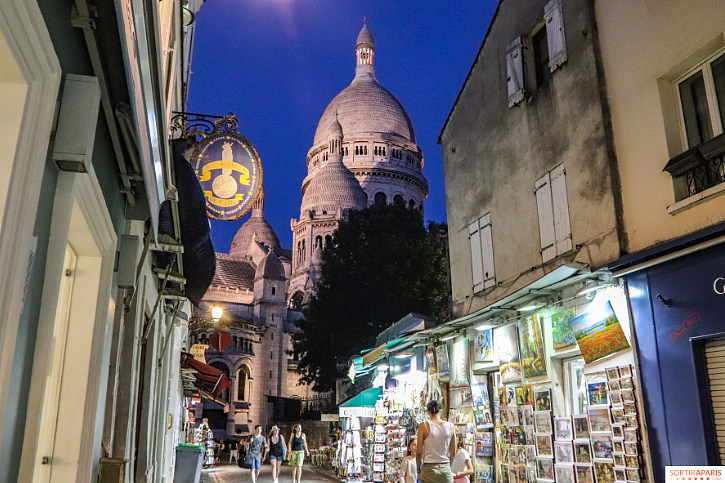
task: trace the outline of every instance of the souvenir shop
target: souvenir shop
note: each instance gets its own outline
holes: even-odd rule
[[[443,400],[447,413],[442,416],[455,424],[473,459],[476,482],[531,483],[610,483],[647,481],[648,456],[645,452],[637,373],[635,369],[627,301],[623,289],[617,285],[595,283],[562,302],[533,304],[511,311],[494,311],[495,317],[476,319],[429,345],[426,351],[430,398]],[[421,332],[413,338],[427,336]]]

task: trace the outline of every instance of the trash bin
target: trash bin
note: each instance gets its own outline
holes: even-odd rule
[[[176,460],[174,478],[174,483],[199,483],[200,479],[204,450],[203,446],[187,444],[181,444],[177,445],[176,454]]]

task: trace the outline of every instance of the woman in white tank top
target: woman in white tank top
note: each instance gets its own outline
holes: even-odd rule
[[[418,437],[417,460],[419,466],[423,465],[420,475],[421,483],[453,483],[453,477],[450,466],[455,454],[456,444],[456,439],[452,424],[442,420],[439,416],[442,406],[436,401],[430,401],[427,406],[427,411],[431,418],[430,422],[421,423],[418,428]]]

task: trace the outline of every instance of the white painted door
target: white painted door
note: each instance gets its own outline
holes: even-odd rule
[[[70,245],[66,245],[62,276],[57,305],[53,333],[52,352],[45,385],[41,415],[39,443],[34,466],[33,483],[50,483],[52,476],[53,462],[61,387],[65,356],[68,330],[77,256]]]

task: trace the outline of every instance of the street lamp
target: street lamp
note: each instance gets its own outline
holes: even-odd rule
[[[212,317],[212,318],[214,322],[218,322],[222,316],[223,314],[223,309],[220,307],[214,307],[211,309]]]

